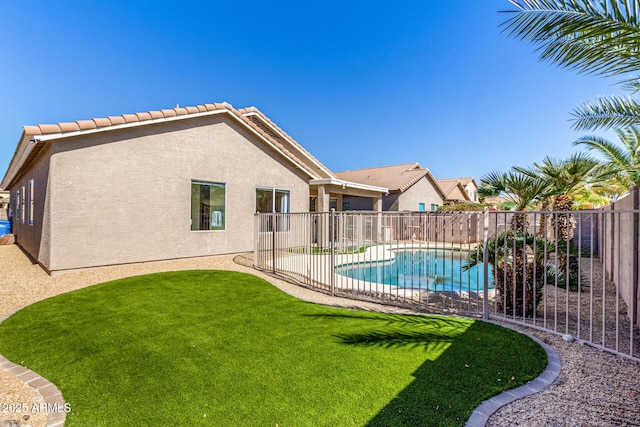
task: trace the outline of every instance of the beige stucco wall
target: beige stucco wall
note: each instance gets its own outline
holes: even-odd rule
[[[44,265],[48,265],[50,261],[50,220],[49,175],[49,164],[51,151],[45,148],[33,163],[25,169],[11,189],[12,232],[16,237],[17,243],[36,260]],[[18,199],[16,195],[17,190],[22,192],[23,187],[25,194],[25,217],[24,222],[17,215],[17,207]],[[33,223],[29,224],[29,199],[26,195],[29,188],[28,184],[30,180],[34,181]]]
[[[36,257],[46,268],[52,271],[116,264],[240,252],[253,250],[255,187],[273,187],[291,190],[291,212],[307,210],[309,197],[308,178],[227,116],[217,115],[137,127],[124,130],[96,133],[50,142],[50,162],[46,162],[50,170],[47,199],[51,216],[51,226],[45,233],[50,244],[50,257]],[[226,231],[190,231],[191,180],[226,183]],[[33,245],[24,233],[20,238],[21,244],[33,255]]]
[[[393,203],[387,210],[398,211],[418,211],[419,207],[419,203],[424,203],[426,212],[431,210],[431,204],[443,205],[443,200],[437,191],[426,176],[425,176],[401,194]]]
[[[474,202],[478,202],[478,187],[473,183],[475,182],[471,181],[465,185],[465,189],[470,199]]]

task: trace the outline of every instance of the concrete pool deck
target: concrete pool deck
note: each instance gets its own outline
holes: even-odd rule
[[[475,249],[464,247],[441,247],[425,244],[402,244],[388,245],[368,246],[364,252],[328,254],[302,254],[290,251],[278,251],[276,261],[278,271],[285,274],[289,274],[307,284],[323,284],[329,287],[332,282],[336,288],[344,290],[357,290],[375,293],[393,294],[400,289],[405,296],[409,292],[413,292],[416,296],[427,289],[418,287],[390,285],[345,276],[335,272],[337,268],[376,262],[392,262],[396,257],[395,253],[401,251],[431,251],[443,253],[452,251],[463,252]],[[273,259],[269,256],[265,256],[262,264],[266,272],[273,269]],[[472,293],[481,296],[483,291],[479,290]],[[494,290],[490,289],[488,295],[493,296]],[[271,254],[271,250],[264,253]]]

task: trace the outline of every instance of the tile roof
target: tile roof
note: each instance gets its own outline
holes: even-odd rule
[[[448,179],[438,179],[438,182],[443,189],[447,195],[457,187],[460,182],[461,181],[457,178],[452,178]]]
[[[465,186],[472,182],[477,186],[477,184],[474,178],[472,177],[462,177],[458,178],[454,178],[442,179],[443,180],[458,180],[464,186]]]
[[[157,123],[166,119],[187,118],[191,115],[199,115],[214,112],[224,112],[230,114],[267,141],[306,173],[313,179],[330,177],[334,177],[332,173],[299,144],[256,108],[252,107],[239,110],[235,109],[231,104],[225,102],[204,104],[193,106],[157,110],[70,122],[62,122],[54,124],[42,124],[31,126],[23,126],[23,134],[21,141],[40,136],[54,137],[96,131],[106,131],[129,125],[141,125]],[[37,155],[42,148],[44,144],[36,144],[26,159],[16,159],[20,145],[18,147],[3,181],[4,184],[10,174],[28,165]],[[257,121],[252,117],[257,115],[262,119]],[[278,137],[278,132],[285,138]]]
[[[453,199],[452,194],[457,188],[464,198],[465,201],[470,201],[469,195],[468,195],[464,186],[461,182],[461,178],[451,178],[449,179],[439,179],[437,180],[441,187],[444,191],[447,199],[455,200]],[[455,198],[456,201],[460,199]],[[466,183],[471,182],[470,180]]]
[[[388,188],[391,193],[403,192],[421,179],[426,176],[430,177],[436,187],[438,184],[431,174],[429,170],[420,166],[418,162],[404,164],[345,171],[334,173],[338,178],[348,181]]]
[[[233,110],[233,107],[227,103],[214,103],[212,104],[204,104],[193,107],[178,107],[171,109],[167,109],[115,116],[111,116],[104,118],[96,118],[88,120],[80,120],[73,122],[62,122],[55,124],[43,124],[23,127],[25,133],[32,136],[74,132],[85,130],[108,128],[108,127],[130,123],[161,119],[224,109]]]
[[[307,157],[313,163],[317,163],[316,171],[325,178],[337,178],[334,174],[301,145],[296,142],[294,138],[289,135],[270,119],[255,107],[248,107],[237,110],[239,113],[248,118],[257,126],[269,135],[273,139],[285,145],[292,144],[292,148],[304,157]]]

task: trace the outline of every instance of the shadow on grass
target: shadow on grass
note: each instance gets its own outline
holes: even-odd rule
[[[543,349],[524,335],[485,322],[445,317],[389,315],[378,313],[355,314],[351,315],[338,314],[342,317],[357,317],[372,320],[370,331],[336,335],[342,344],[393,349],[423,347],[429,354],[424,363],[412,373],[413,381],[399,393],[373,417],[368,421],[367,426],[463,426],[475,408],[485,400],[503,391],[523,384],[539,375],[546,367],[546,355]],[[383,322],[387,327],[383,330],[375,330],[376,322]],[[398,325],[398,329],[389,331],[389,324]]]

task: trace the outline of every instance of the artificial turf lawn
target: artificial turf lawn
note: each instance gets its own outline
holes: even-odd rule
[[[475,407],[484,400],[504,390],[528,382],[543,371],[547,358],[542,348],[524,335],[490,324],[465,318],[395,315],[334,308],[298,301],[255,276],[227,271],[188,271],[147,275],[113,281],[50,298],[23,309],[0,324],[0,354],[33,370],[55,383],[71,406],[66,426],[183,425],[246,426],[416,426],[463,425]]]

